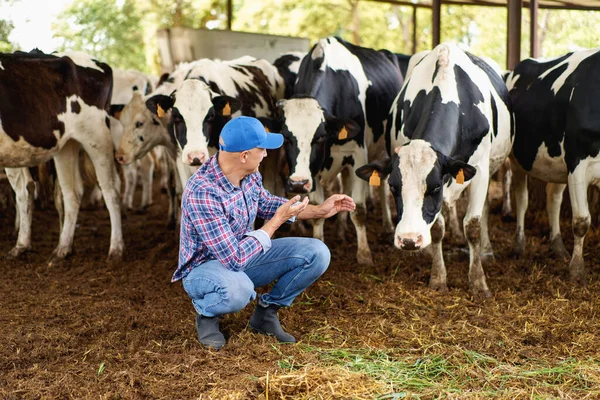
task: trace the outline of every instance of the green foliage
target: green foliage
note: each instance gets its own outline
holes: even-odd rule
[[[0,19],[0,52],[10,52],[13,50],[13,46],[9,40],[9,36],[14,26],[11,21],[4,20]]]
[[[80,0],[75,2],[59,15],[58,19],[53,25],[55,36],[61,39],[62,43],[58,49],[63,51],[70,50],[83,51],[117,68],[131,68],[143,71],[147,71],[147,65],[145,60],[143,31],[141,27],[141,15],[134,0],[123,0],[121,7],[115,1],[97,0]]]

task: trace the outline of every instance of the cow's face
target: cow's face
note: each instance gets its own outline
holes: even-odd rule
[[[144,101],[140,92],[134,92],[132,99],[122,110],[118,116],[123,126],[123,134],[117,151],[115,155],[118,162],[122,164],[128,164],[142,157],[155,146],[164,144],[168,134],[165,126],[157,116],[152,114],[146,106]]]
[[[280,116],[280,131],[285,137],[284,145],[290,173],[287,185],[287,191],[297,193],[304,193],[312,191],[315,187],[314,180],[321,171],[328,168],[331,158],[331,145],[340,144],[355,137],[359,132],[360,128],[353,120],[342,121],[328,114],[323,110],[315,99],[309,98],[297,98],[278,102]]]
[[[241,104],[237,99],[227,96],[220,96],[214,92],[202,81],[195,79],[186,79],[175,93],[175,102],[173,107],[169,129],[171,129],[174,137],[180,150],[183,163],[194,166],[202,165],[209,157],[209,146],[216,149],[219,135],[225,123],[231,119],[231,114],[235,112],[241,108]]]
[[[405,145],[397,147],[392,158],[383,163],[372,163],[358,169],[356,175],[368,181],[375,169],[381,177],[389,174],[389,181],[390,190],[395,199],[398,217],[398,223],[395,230],[394,244],[397,248],[405,250],[419,250],[428,246],[431,242],[430,228],[440,213],[442,208],[444,184],[453,177],[468,181],[475,175],[476,169],[470,165],[446,156],[433,149],[428,142],[421,140],[414,140]]]

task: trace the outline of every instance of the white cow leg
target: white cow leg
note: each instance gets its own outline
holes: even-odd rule
[[[129,210],[133,210],[133,199],[136,186],[137,182],[137,161],[136,161],[127,165],[122,165],[121,167],[123,172],[124,182],[123,200],[122,202],[123,206]]]
[[[336,235],[339,240],[345,241],[345,235],[347,228],[348,223],[347,222],[349,213],[345,211],[336,214]],[[349,173],[349,170],[345,169],[338,175],[338,178],[341,174],[341,187],[343,192],[346,193],[347,188],[352,188],[352,178]],[[334,184],[329,186],[335,186]]]
[[[483,211],[488,191],[489,179],[489,168],[484,165],[478,167],[477,174],[472,179],[469,189],[469,202],[463,225],[464,225],[465,236],[469,245],[470,251],[469,280],[470,286],[473,293],[476,298],[489,298],[491,293],[487,285],[485,274],[482,266],[481,253],[482,225],[482,219]]]
[[[311,219],[313,230],[313,238],[320,239],[318,240],[324,241],[324,219],[321,218],[317,219]],[[315,180],[315,191],[309,193],[309,199],[311,203],[316,204],[321,204],[324,200],[324,194],[322,185]]]
[[[513,247],[513,253],[518,256],[523,256],[525,249],[525,235],[524,222],[528,204],[528,197],[527,176],[525,172],[518,167],[513,168],[513,187],[515,195],[516,211],[516,229]]]
[[[382,214],[382,219],[384,232],[389,233],[393,233],[395,229],[392,218],[391,210],[390,205],[389,187],[387,179],[382,180],[380,185],[378,189],[379,191],[380,203]]]
[[[432,266],[429,287],[432,289],[444,292],[448,291],[447,284],[447,273],[443,257],[442,243],[445,231],[445,223],[443,215],[440,213],[438,217],[431,228],[431,236],[432,240],[430,253],[432,257]]]
[[[112,261],[120,261],[122,257],[124,246],[121,222],[120,195],[120,180],[113,159],[113,149],[110,137],[107,131],[107,135],[103,137],[94,137],[96,144],[89,141],[84,141],[81,143],[94,165],[99,183],[110,218],[111,226],[111,235],[109,253],[109,259]]]
[[[346,184],[344,184],[344,191],[352,189],[351,196],[355,201],[356,205],[355,211],[350,212],[351,219],[355,227],[357,239],[357,260],[359,264],[370,266],[373,266],[373,260],[367,237],[367,231],[366,227],[367,219],[367,213],[366,200],[365,196],[369,193],[367,182],[364,181],[355,177],[352,182],[352,186],[348,188]]]
[[[31,229],[33,213],[33,205],[35,185],[28,169],[29,168],[5,168],[6,174],[13,189],[16,195],[16,209],[18,217],[18,236],[16,245],[12,248],[8,254],[9,259],[18,257],[31,249]]]
[[[54,186],[54,192],[53,194],[55,207],[57,211],[59,218],[59,232],[62,232],[63,228],[64,220],[64,207],[63,196],[60,184],[56,179]]]
[[[481,223],[481,256],[483,262],[493,262],[495,258],[492,246],[490,241],[489,234],[488,223],[489,225],[489,200],[486,195],[482,216]]]
[[[567,260],[570,256],[564,244],[560,228],[560,209],[566,184],[547,183],[546,190],[547,204],[546,202],[548,218],[550,226],[550,241],[549,245],[551,254],[556,258]]]
[[[145,210],[147,207],[153,203],[152,194],[152,188],[153,176],[155,167],[155,163],[153,158],[152,158],[151,154],[147,154],[140,162],[140,168],[142,188],[142,196],[140,208],[141,210]]]
[[[510,190],[511,186],[513,172],[512,174],[511,163],[510,158],[507,158],[501,167],[502,182],[503,198],[501,214],[504,221],[509,221],[511,218],[512,210],[512,206]]]
[[[452,237],[455,241],[458,241],[464,243],[463,239],[464,237],[460,224],[458,216],[456,203],[451,206],[447,206],[444,202],[444,206],[447,208],[449,229]]]
[[[586,174],[587,164],[580,163],[573,173],[569,175],[568,180],[570,200],[572,207],[572,227],[574,238],[574,245],[572,257],[570,263],[570,278],[573,283],[585,285],[585,275],[583,253],[584,240],[590,226],[591,222],[587,197],[588,180],[586,178]]]
[[[68,141],[59,152],[55,155],[54,159],[57,173],[58,183],[63,195],[64,214],[63,223],[58,246],[54,251],[49,262],[50,266],[57,264],[72,252],[73,239],[77,219],[84,190],[79,167],[79,144],[74,141]]]

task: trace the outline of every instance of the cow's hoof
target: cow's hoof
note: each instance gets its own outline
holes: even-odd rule
[[[525,250],[525,241],[523,240],[518,240],[514,242],[512,253],[516,258],[520,258],[524,256]]]
[[[60,264],[71,254],[72,250],[69,248],[64,248],[60,249],[59,248],[55,249],[50,258],[48,265],[50,267],[56,266]]]
[[[557,235],[550,243],[549,248],[550,246],[550,251],[553,258],[560,259],[567,261],[569,260],[570,256],[565,246],[561,236]]]
[[[135,214],[142,215],[147,213],[148,211],[148,206],[141,206],[135,210]]]
[[[584,267],[583,260],[579,259],[575,261],[572,261],[569,268],[570,270],[570,280],[573,284],[585,287],[587,285],[585,277],[585,272]]]
[[[25,247],[15,246],[14,248],[10,250],[6,256],[7,259],[15,259],[19,258],[25,253],[32,249],[30,248],[32,247]]]
[[[486,287],[484,288],[472,288],[473,297],[475,301],[482,301],[491,298],[491,291]]]
[[[486,251],[481,253],[481,261],[485,263],[491,263],[495,261],[495,257],[493,251]]]
[[[436,291],[443,293],[444,293],[448,292],[448,288],[446,282],[444,282],[437,280],[430,280],[429,284],[429,288]]]
[[[373,266],[373,259],[370,251],[366,251],[364,252],[359,252],[357,255],[357,260],[359,264],[369,266]]]
[[[117,265],[121,263],[122,259],[122,252],[110,252],[107,259],[107,263],[110,265]]]

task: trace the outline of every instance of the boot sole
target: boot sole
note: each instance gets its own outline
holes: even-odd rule
[[[249,325],[251,329],[252,330],[263,335],[264,335],[277,338],[276,337],[276,335],[269,333],[263,331],[250,325]],[[278,342],[281,343],[297,343],[297,341],[296,340],[292,341],[280,341],[278,338]]]

